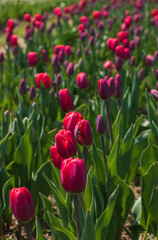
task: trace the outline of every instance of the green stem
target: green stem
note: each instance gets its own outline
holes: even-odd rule
[[[86,204],[82,193],[80,193],[79,196],[80,201],[82,208],[84,216],[84,218],[86,218],[86,214],[87,210]]]
[[[83,160],[85,164],[86,167],[86,165],[87,154],[88,150],[87,147],[84,147],[83,150]]]
[[[106,102],[105,100],[107,111],[107,117],[108,123],[109,133],[111,141],[112,146],[114,142],[113,138],[112,125],[111,119],[110,110],[109,100],[107,100]]]
[[[32,240],[32,235],[30,227],[28,222],[27,222],[23,224],[25,225],[24,226],[27,237],[28,240]]]
[[[101,136],[101,141],[103,153],[104,162],[106,175],[107,178],[108,172],[108,168],[106,156],[105,146],[104,142],[104,138],[105,137]]]
[[[150,217],[150,213],[149,213],[147,221],[146,229],[145,236],[145,240],[147,239],[148,228],[149,226]]]
[[[75,214],[76,228],[77,236],[77,240],[80,240],[81,236],[81,229],[80,216],[79,212],[78,199],[78,195],[74,195],[74,206]]]
[[[85,99],[87,103],[88,104],[89,104],[89,100],[87,94],[87,90],[84,91],[85,95]]]

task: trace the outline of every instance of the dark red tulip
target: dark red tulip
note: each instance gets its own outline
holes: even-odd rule
[[[64,89],[59,90],[59,93],[58,91],[60,105],[63,111],[66,112],[67,112],[73,109],[73,101],[70,93],[68,89],[64,88]]]
[[[29,52],[28,55],[28,62],[29,66],[33,66],[32,67],[37,65],[38,60],[37,55],[37,53],[35,52]]]
[[[80,145],[87,146],[91,145],[93,141],[92,132],[89,122],[86,120],[85,119],[81,120],[78,124],[76,124],[74,131],[74,133],[76,140]]]
[[[110,91],[107,81],[103,80],[105,79],[100,79],[98,82],[98,88],[99,94],[102,99],[106,100],[110,98]]]
[[[60,154],[58,152],[56,145],[55,146],[51,146],[50,149],[50,153],[53,163],[54,164],[56,168],[60,169],[61,167],[62,161],[63,163],[64,158],[62,158]]]
[[[63,128],[67,130],[69,130],[73,133],[74,133],[75,125],[84,118],[82,116],[80,113],[73,111],[68,113],[67,113],[64,119],[63,124]]]

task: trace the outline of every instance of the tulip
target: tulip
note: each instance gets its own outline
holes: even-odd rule
[[[73,101],[70,93],[68,89],[64,88],[64,89],[59,90],[59,93],[58,91],[60,105],[63,111],[66,112],[67,112],[73,109]]]
[[[153,56],[149,55],[147,55],[146,58],[146,65],[148,66],[152,66],[154,61],[154,60]]]
[[[138,73],[138,78],[141,82],[144,78],[144,70],[142,69],[140,69]]]
[[[86,73],[82,72],[81,71],[78,75],[77,73],[77,84],[80,89],[85,89],[89,87],[89,84],[88,79]]]
[[[135,57],[133,56],[131,56],[130,61],[130,65],[133,66],[135,65]]]
[[[66,74],[72,76],[74,73],[74,69],[73,64],[74,63],[70,62],[67,67],[66,72]]]
[[[60,63],[63,63],[65,58],[65,52],[62,50],[61,49],[58,53],[58,59]]]
[[[154,89],[153,88],[150,92],[152,96],[153,96],[156,101],[158,101],[158,91]]]
[[[156,69],[155,74],[156,80],[158,80],[158,69]]]
[[[120,71],[121,70],[123,65],[123,61],[120,57],[116,57],[115,67],[117,71]]]
[[[110,77],[107,81],[107,82],[110,92],[111,97],[114,93],[115,91],[115,82],[113,77]]]
[[[23,78],[20,82],[19,89],[19,91],[21,95],[25,95],[27,92],[26,83],[24,79]]]
[[[77,151],[77,147],[75,139],[73,133],[69,130],[64,130],[66,129],[62,130],[58,131],[58,132],[55,137],[55,142],[57,149],[58,152],[61,156],[62,157],[66,159],[67,158],[71,157],[75,155]]]
[[[67,130],[69,130],[73,133],[74,133],[75,125],[83,119],[82,115],[80,113],[73,111],[68,113],[67,113],[63,121],[63,128]]]
[[[62,74],[58,73],[55,80],[56,86],[59,86],[61,83],[62,82],[61,75]]]
[[[1,64],[4,60],[4,56],[3,52],[0,52],[0,62]]]
[[[104,135],[106,132],[106,127],[105,122],[102,116],[103,115],[98,115],[96,122],[96,130],[99,135]]]
[[[124,39],[128,39],[128,34],[124,31],[122,31],[118,33],[118,38],[120,42],[123,42]]]
[[[40,73],[36,74],[36,84],[39,89],[40,87],[40,82],[42,81],[47,89],[50,88],[51,80],[47,73],[46,72],[44,73]]]
[[[98,82],[98,88],[99,94],[102,99],[107,100],[110,98],[110,90],[108,84],[104,79],[100,79]]]
[[[59,55],[55,54],[52,56],[51,63],[52,61],[52,66],[57,67],[59,63],[58,62],[58,56]]]
[[[93,11],[92,16],[93,14],[93,18],[97,20],[100,19],[101,15],[100,11]]]
[[[35,20],[37,21],[41,21],[42,20],[42,16],[38,13],[36,14],[35,15]]]
[[[42,52],[42,61],[44,62],[48,62],[49,58],[48,60],[48,56],[47,53],[45,49],[43,49]]]
[[[157,61],[158,61],[158,51],[155,51],[154,56],[154,60]]]
[[[71,46],[67,45],[67,47],[66,45],[64,50],[66,55],[68,56],[72,55],[72,51]]]
[[[34,86],[31,86],[30,90],[29,95],[30,100],[33,100],[36,96],[36,91]]]
[[[25,13],[27,14],[24,14],[24,20],[28,22],[32,21],[31,20],[31,15],[29,13]]]
[[[50,149],[50,153],[53,163],[54,164],[56,168],[60,169],[61,167],[62,161],[63,163],[64,158],[62,158],[58,152],[56,145],[55,146],[51,146]]]
[[[12,30],[14,27],[14,21],[12,19],[8,19],[7,24],[8,28]]]
[[[92,132],[89,122],[86,120],[85,119],[81,120],[78,124],[76,124],[74,131],[74,133],[76,140],[80,145],[87,146],[91,145],[93,141]]]
[[[27,222],[31,220],[34,216],[35,212],[35,208],[31,194],[27,188],[23,187],[19,188],[13,188],[10,192],[10,196],[9,194],[11,208],[14,215],[17,220],[21,222]]]
[[[37,54],[36,52],[29,52],[28,55],[28,62],[29,66],[33,66],[32,67],[36,66],[38,61]]]
[[[68,158],[62,162],[60,174],[61,183],[63,187],[66,192],[75,193],[80,193],[84,191],[86,186],[86,170],[85,165],[83,160],[78,158],[72,159],[74,158]]]
[[[10,45],[13,46],[17,46],[17,36],[13,34],[10,36]]]

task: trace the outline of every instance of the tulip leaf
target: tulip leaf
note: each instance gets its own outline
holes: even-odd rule
[[[2,167],[3,159],[4,161],[4,156],[6,152],[7,144],[8,144],[9,134],[8,134],[1,140],[0,145],[0,168]]]
[[[91,167],[89,170],[88,174],[87,175],[87,183],[86,188],[84,193],[84,197],[87,208],[90,209],[90,213],[92,211],[93,207],[93,202],[94,198],[93,196],[94,196],[93,192],[92,181],[91,182],[93,172],[93,168]]]
[[[155,162],[149,169],[146,174],[143,175],[142,182],[142,211],[140,221],[143,227],[146,227],[148,222],[150,227],[152,228],[152,232],[156,235],[158,223],[158,203],[157,205],[158,199],[158,187],[157,189],[158,183],[158,163]]]
[[[43,234],[39,221],[37,217],[36,218],[36,240],[46,240],[46,239]]]
[[[41,193],[40,194],[39,192],[40,196],[44,210],[43,220],[44,218],[44,220],[49,226],[51,229],[51,223],[47,213],[48,211],[52,213],[53,212],[53,208],[52,203],[46,196]]]
[[[106,240],[107,238],[108,230],[110,223],[111,220],[113,215],[116,201],[119,189],[119,187],[117,187],[111,195],[109,199],[109,200],[108,204],[106,208],[101,215],[97,221],[95,227],[95,239]]]
[[[22,136],[23,136],[25,132],[25,126],[23,122],[19,113],[17,112],[16,111],[17,125],[18,129],[21,137]]]
[[[148,170],[154,162],[158,161],[158,147],[156,145],[150,144],[143,150],[141,157],[140,168],[141,173],[144,175]]]
[[[66,228],[62,226],[62,222],[59,220],[61,219],[59,219],[52,214],[53,213],[48,212],[48,215],[52,224],[52,228],[54,229],[60,240],[77,240],[75,236]]]
[[[1,136],[2,140],[7,134],[9,129],[10,120],[10,116],[6,117],[8,116],[5,116],[4,112],[2,112],[1,127]],[[7,114],[9,115],[9,111]]]
[[[93,216],[90,212],[88,209],[86,219],[82,234],[81,240],[86,240],[88,239],[95,240],[95,231],[94,227]]]
[[[29,182],[32,174],[30,171],[31,169],[31,165],[33,149],[30,140],[30,134],[32,127],[32,121],[27,128],[25,133],[22,137],[20,143],[16,149],[16,150],[13,157],[14,161],[15,162],[21,179],[22,185],[28,187]]]
[[[56,186],[55,186],[45,174],[44,175],[43,173],[44,177],[48,183],[54,195],[54,197],[56,201],[56,203],[59,209],[63,222],[64,226],[66,227],[68,224],[68,215],[66,203],[63,196]]]

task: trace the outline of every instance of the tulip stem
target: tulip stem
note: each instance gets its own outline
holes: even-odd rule
[[[74,195],[74,208],[75,214],[76,228],[77,236],[77,240],[80,240],[81,236],[81,229],[80,216],[79,212],[78,199],[78,195]]]
[[[112,125],[110,112],[110,108],[109,101],[105,101],[107,110],[107,117],[108,123],[109,133],[111,141],[112,146],[114,142],[113,138]]]
[[[104,138],[105,137],[101,136],[101,141],[103,153],[104,162],[106,175],[107,178],[108,172],[108,168],[106,156],[105,146],[104,142]]]
[[[32,235],[30,227],[28,222],[27,222],[23,224],[25,225],[24,226],[27,237],[28,240],[32,240]]]
[[[82,193],[80,193],[79,196],[80,201],[82,208],[84,216],[85,219],[86,217],[87,207],[86,206],[84,198]]]
[[[87,94],[87,91],[86,90],[84,91],[85,95],[85,99],[88,105],[89,101]]]
[[[87,153],[88,152],[87,147],[84,147],[83,150],[83,160],[85,164],[86,167],[86,163]]]

